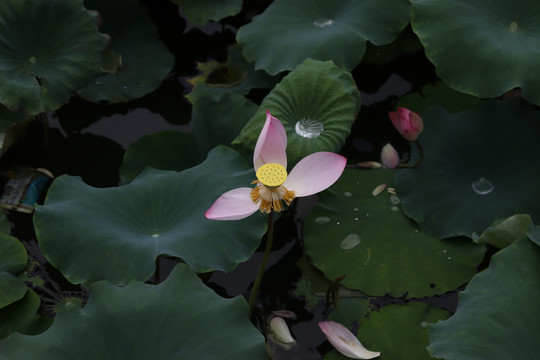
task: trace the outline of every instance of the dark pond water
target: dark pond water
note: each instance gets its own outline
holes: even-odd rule
[[[0,171],[6,171],[18,165],[47,168],[57,176],[66,173],[80,176],[90,185],[100,187],[120,185],[118,171],[125,148],[145,134],[168,129],[189,130],[191,107],[182,96],[190,91],[186,79],[197,74],[197,62],[226,60],[226,48],[235,42],[235,30],[265,8],[265,3],[245,1],[243,13],[227,20],[227,25],[213,24],[200,28],[192,26],[179,14],[175,5],[167,1],[153,0],[148,2],[150,13],[157,25],[162,39],[177,58],[174,70],[158,90],[140,99],[122,105],[91,104],[79,99],[73,99],[59,111],[48,114],[49,126],[46,144],[41,123],[36,121],[28,126],[24,135],[0,160]],[[289,212],[277,221],[274,246],[261,287],[253,321],[264,332],[266,315],[277,309],[292,311],[297,315],[290,323],[292,332],[298,343],[294,349],[286,353],[276,350],[276,358],[299,359],[318,359],[331,348],[316,324],[326,316],[328,310],[323,300],[313,309],[307,309],[303,299],[294,295],[293,291],[301,276],[301,272],[295,265],[304,255],[302,243],[302,218],[318,199],[313,197],[296,202],[296,212]],[[434,70],[421,49],[384,65],[361,64],[352,73],[362,94],[362,109],[352,130],[352,134],[342,152],[352,162],[377,159],[381,147],[393,130],[389,121],[382,122],[399,97],[437,79]],[[39,263],[38,272],[48,280],[46,287],[52,292],[87,299],[85,290],[69,284],[58,272],[46,263],[36,244],[30,215],[10,211],[8,215],[13,224],[13,234],[25,243],[33,259]],[[247,299],[261,260],[265,239],[253,257],[229,273],[217,272],[201,275],[202,279],[220,295],[228,297],[243,295]],[[457,291],[443,296],[423,300],[435,306],[455,311]],[[159,280],[163,280],[176,262],[163,257],[159,262]],[[391,140],[399,152],[406,157],[409,150],[408,145],[396,132]],[[269,89],[255,89],[247,96],[258,104],[268,94]],[[381,306],[391,303],[404,303],[404,299],[378,298],[373,306]],[[51,314],[53,300],[44,303],[42,313]],[[42,292],[44,299],[53,297]],[[376,51],[371,45],[369,51]]]

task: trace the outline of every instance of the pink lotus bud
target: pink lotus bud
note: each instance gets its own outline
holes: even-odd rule
[[[388,142],[383,148],[381,152],[381,161],[384,167],[392,169],[396,168],[399,164],[400,160],[399,155],[392,145]]]
[[[423,129],[423,120],[417,113],[413,112],[408,109],[399,106],[397,112],[389,112],[389,116],[394,126],[405,139],[409,141],[416,141],[419,135]]]

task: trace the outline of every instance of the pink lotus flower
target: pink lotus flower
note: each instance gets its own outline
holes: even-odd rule
[[[417,113],[413,112],[408,109],[399,106],[397,112],[388,112],[393,125],[406,140],[411,141],[416,141],[419,135],[423,129],[423,120]]]
[[[326,336],[329,342],[343,355],[354,359],[371,359],[379,356],[381,352],[373,352],[366,349],[364,347],[360,342],[355,335],[350,332],[347,328],[337,322],[329,321],[322,321],[318,323],[320,328]]]
[[[207,211],[205,215],[208,219],[221,220],[238,220],[249,216],[259,210],[264,213],[279,212],[284,209],[283,202],[289,205],[294,198],[308,196],[322,191],[330,186],[341,176],[346,164],[346,158],[338,154],[327,152],[319,152],[311,154],[300,160],[292,170],[287,175],[287,159],[286,155],[287,137],[285,130],[281,122],[267,111],[266,120],[255,147],[253,159],[257,180],[253,181],[254,187],[242,187],[228,191],[221,195]]]

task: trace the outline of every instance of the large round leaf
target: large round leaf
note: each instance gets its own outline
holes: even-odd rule
[[[257,111],[237,138],[233,141],[233,145],[238,145],[248,153],[252,152],[264,123],[267,109],[282,122],[288,135],[288,143],[287,152],[289,160],[289,167],[307,155],[319,151],[325,151],[338,152],[344,144],[353,123],[360,108],[360,95],[351,74],[337,67],[330,61],[324,62],[308,59],[284,78],[265,98]]]
[[[516,87],[521,87],[523,97],[536,104],[540,104],[540,72],[537,59],[540,55],[540,2],[527,0],[502,0],[480,1],[458,0],[441,1],[429,0],[413,0],[413,11],[412,26],[424,45],[428,58],[435,64],[438,75],[451,86],[460,91],[482,97],[496,97]]]
[[[170,54],[166,46],[160,41],[156,27],[147,14],[147,8],[137,0],[85,0],[86,5],[99,11],[103,20],[102,31],[111,35],[111,48],[103,55],[103,65],[109,74],[98,77],[77,93],[81,96],[90,101],[106,100],[113,103],[124,102],[138,98],[156,89],[174,65],[174,56]]]
[[[218,147],[211,152],[206,160],[198,166],[179,173],[170,171],[160,171],[149,168],[129,184],[120,187],[99,189],[88,186],[78,177],[62,176],[56,179],[50,187],[44,206],[37,207],[34,219],[37,238],[47,259],[73,283],[83,283],[87,285],[98,280],[109,280],[114,283],[125,283],[130,280],[147,280],[154,271],[154,259],[161,254],[180,257],[198,272],[205,272],[213,270],[231,270],[240,262],[247,260],[258,246],[265,229],[265,221],[255,216],[239,221],[212,221],[205,218],[204,213],[223,192],[241,186],[249,186],[254,176],[253,171],[239,154],[230,148]]]
[[[485,247],[476,245],[466,239],[451,241],[442,241],[421,231],[399,209],[399,198],[385,191],[377,196],[372,196],[372,190],[382,183],[391,186],[394,170],[346,170],[338,181],[327,191],[321,195],[321,200],[310,213],[304,224],[304,237],[305,247],[315,266],[322,270],[328,278],[333,279],[345,275],[341,283],[349,288],[360,290],[370,296],[421,297],[444,293],[455,289],[466,282],[475,274],[477,265],[482,261]]]
[[[71,302],[60,310],[53,325],[44,333],[34,336],[13,334],[6,340],[0,356],[2,360],[28,359],[87,360],[130,359],[134,360],[187,359],[266,359],[264,338],[248,320],[246,303],[242,298],[224,299],[208,288],[186,266],[178,265],[163,283],[155,286],[134,281],[125,287],[117,287],[102,281],[91,286],[89,302],[81,309]]]
[[[526,238],[522,238],[493,256],[488,269],[474,277],[464,291],[460,293],[457,311],[451,318],[432,327],[429,334],[430,340],[429,352],[436,357],[451,360],[469,360],[486,359],[495,360],[518,359],[536,359],[540,350],[540,345],[538,341],[540,312],[540,276],[540,248]]]
[[[540,149],[537,145],[537,136],[540,132],[540,113],[534,111],[523,101],[516,100],[511,102],[490,101],[475,109],[457,114],[449,114],[439,108],[433,108],[423,114],[425,126],[420,138],[425,158],[419,167],[398,172],[395,179],[405,213],[417,222],[423,230],[442,238],[460,235],[471,236],[475,231],[478,235],[495,220],[518,214],[530,214],[533,219],[540,218],[540,203],[536,200],[540,195],[536,180],[540,177]]]
[[[237,39],[243,49],[244,56],[250,61],[255,62],[255,69],[263,69],[272,75],[284,70],[291,70],[308,58],[323,60],[332,60],[339,66],[351,70],[359,63],[366,49],[366,39],[376,45],[388,44],[394,40],[408,23],[410,16],[410,3],[405,0],[313,0],[307,2],[303,0],[281,0],[273,2],[261,15],[254,18],[252,22],[240,28],[237,35]]]
[[[100,72],[101,51],[105,48],[109,38],[98,31],[95,16],[87,11],[82,4],[82,0],[2,0],[0,6],[0,102],[13,110],[23,111],[30,114],[36,114],[44,111],[57,109],[77,90],[83,86]]]
[[[388,305],[377,311],[370,314],[366,319],[362,321],[358,329],[357,337],[367,349],[381,352],[379,360],[428,360],[433,359],[426,350],[428,343],[428,328],[429,324],[448,318],[449,313],[441,309],[433,308],[426,304],[417,302],[410,302],[404,305]],[[336,359],[347,359],[333,350],[329,355],[324,357],[325,360]],[[350,319],[351,322],[359,319]]]

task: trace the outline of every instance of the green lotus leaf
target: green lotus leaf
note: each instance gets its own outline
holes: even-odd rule
[[[540,295],[540,248],[525,238],[516,241],[493,256],[489,266],[486,270],[474,276],[464,291],[459,294],[459,300],[456,313],[447,320],[433,325],[429,332],[430,343],[428,350],[432,356],[449,360],[457,359],[462,360],[490,359],[494,360],[513,359],[535,359],[540,351],[538,339],[538,327]]]
[[[16,111],[22,111],[32,115],[48,110],[58,109],[75,92],[96,76],[100,71],[100,58],[109,38],[98,31],[96,21],[96,14],[91,14],[83,6],[82,0],[5,0],[0,3],[0,84],[0,102],[10,109]]]
[[[147,135],[132,144],[125,153],[120,172],[121,179],[128,182],[135,178],[145,167],[149,166],[163,170],[173,170],[180,171],[196,165],[203,161],[209,151],[217,145],[229,145],[238,134],[257,108],[254,103],[242,96],[233,93],[224,94],[217,100],[211,97],[202,98],[193,106],[192,117],[192,132],[165,131]]]
[[[46,332],[35,336],[14,334],[6,339],[0,360],[19,359],[104,359],[156,359],[267,359],[264,338],[250,322],[247,317],[247,306],[243,298],[224,299],[205,286],[195,274],[184,265],[177,265],[164,283],[155,286],[134,281],[124,287],[117,287],[104,281],[93,284],[89,289],[90,297],[84,309],[69,303],[59,311],[53,324]]]
[[[113,188],[94,188],[87,185],[78,177],[62,176],[57,178],[50,187],[44,205],[37,207],[34,216],[34,224],[38,240],[43,251],[50,263],[61,271],[68,280],[75,284],[82,283],[86,285],[99,280],[108,280],[117,284],[123,284],[131,280],[147,280],[155,269],[154,261],[158,255],[163,254],[181,258],[197,272],[216,270],[230,271],[240,262],[247,260],[256,249],[265,230],[265,221],[256,215],[240,221],[212,221],[205,218],[204,213],[221,194],[236,187],[249,186],[254,176],[253,170],[236,151],[225,147],[219,147],[211,151],[207,159],[198,166],[181,172],[161,171],[149,168],[129,184]]]
[[[495,246],[500,249],[506,247],[516,240],[526,237],[531,223],[531,217],[526,214],[517,214],[505,219],[498,220],[484,231],[475,241],[481,243],[487,243]]]
[[[96,78],[85,87],[79,91],[78,95],[90,101],[97,102],[103,99],[112,103],[124,102],[141,97],[155,90],[170,71],[174,65],[174,57],[160,40],[156,27],[147,14],[147,8],[137,0],[118,0],[114,1],[102,0],[86,0],[84,4],[99,11],[103,20],[102,31],[110,34],[112,43],[109,51],[105,53],[102,62],[103,66],[110,73]]]
[[[32,290],[28,289],[23,297],[19,300],[7,306],[0,309],[0,339],[3,339],[11,333],[15,331],[21,333],[35,333],[35,329],[33,328],[42,317],[38,316],[37,313],[41,303],[39,296]]]
[[[382,352],[378,359],[385,360],[428,360],[433,359],[426,350],[428,343],[428,325],[447,318],[451,315],[445,310],[430,307],[427,303],[410,302],[404,305],[388,305],[376,312],[371,313],[368,318],[361,322],[356,336],[368,350]],[[336,351],[333,351],[323,358],[326,360],[335,359],[347,359]],[[350,319],[351,322],[358,319]]]
[[[330,279],[345,275],[341,284],[351,289],[359,290],[370,296],[415,297],[431,296],[453,290],[465,283],[473,276],[484,255],[484,246],[479,246],[464,238],[448,241],[442,241],[419,230],[399,209],[399,198],[385,191],[376,197],[371,192],[380,184],[391,186],[395,170],[345,170],[340,179],[328,190],[321,194],[321,199],[308,216],[304,224],[304,242],[306,250],[315,265]]]
[[[228,48],[228,58],[226,63],[221,63],[214,61],[198,64],[198,70],[202,73],[190,79],[189,82],[193,87],[191,92],[186,97],[192,104],[196,103],[198,99],[205,97],[211,97],[217,101],[225,94],[232,93],[242,95],[246,95],[252,88],[271,88],[277,80],[262,70],[254,70],[252,65],[247,62],[243,57],[238,46],[232,46]]]
[[[251,119],[233,143],[247,153],[252,153],[265,120],[267,110],[280,120],[284,126],[288,136],[287,152],[289,167],[307,155],[319,151],[325,151],[338,152],[344,144],[353,123],[360,108],[360,95],[355,83],[350,74],[334,65],[331,61],[322,62],[317,60],[307,59],[293,71],[283,78],[264,99],[255,115]]]
[[[247,60],[255,63],[255,69],[263,69],[272,74],[293,69],[307,58],[311,58],[324,61],[333,60],[338,66],[351,70],[359,64],[365,51],[367,40],[376,45],[388,44],[397,38],[410,19],[410,3],[404,0],[337,0],[333,1],[317,0],[308,2],[301,0],[279,0],[273,2],[261,15],[254,17],[252,22],[241,27],[237,34],[237,39]]]
[[[25,269],[28,257],[25,247],[18,239],[4,233],[0,233],[0,309],[21,299],[27,291],[27,287],[23,281],[15,276]]]
[[[170,0],[174,3],[180,6],[190,22],[196,25],[203,25],[209,21],[209,20],[218,21],[225,17],[234,15],[242,10],[242,0],[200,0],[196,1],[186,0]]]
[[[473,2],[466,0],[441,1],[425,0],[412,0],[413,8],[412,27],[425,47],[426,55],[435,66],[439,76],[452,87],[460,91],[480,97],[495,97],[520,86],[523,98],[540,105],[540,73],[536,62],[540,54],[540,3],[527,0],[495,0],[487,2]]]
[[[540,133],[540,114],[523,101],[516,99],[512,101],[487,101],[478,108],[457,114],[449,114],[439,108],[433,108],[423,113],[425,128],[419,139],[423,147],[424,159],[419,167],[398,172],[395,179],[405,213],[420,225],[423,230],[442,238],[480,233],[494,221],[517,214],[529,214],[533,218],[540,218],[540,205],[535,199],[539,190],[535,180],[540,176],[540,164],[536,161],[540,156],[540,148],[536,145],[537,139],[536,134]]]

